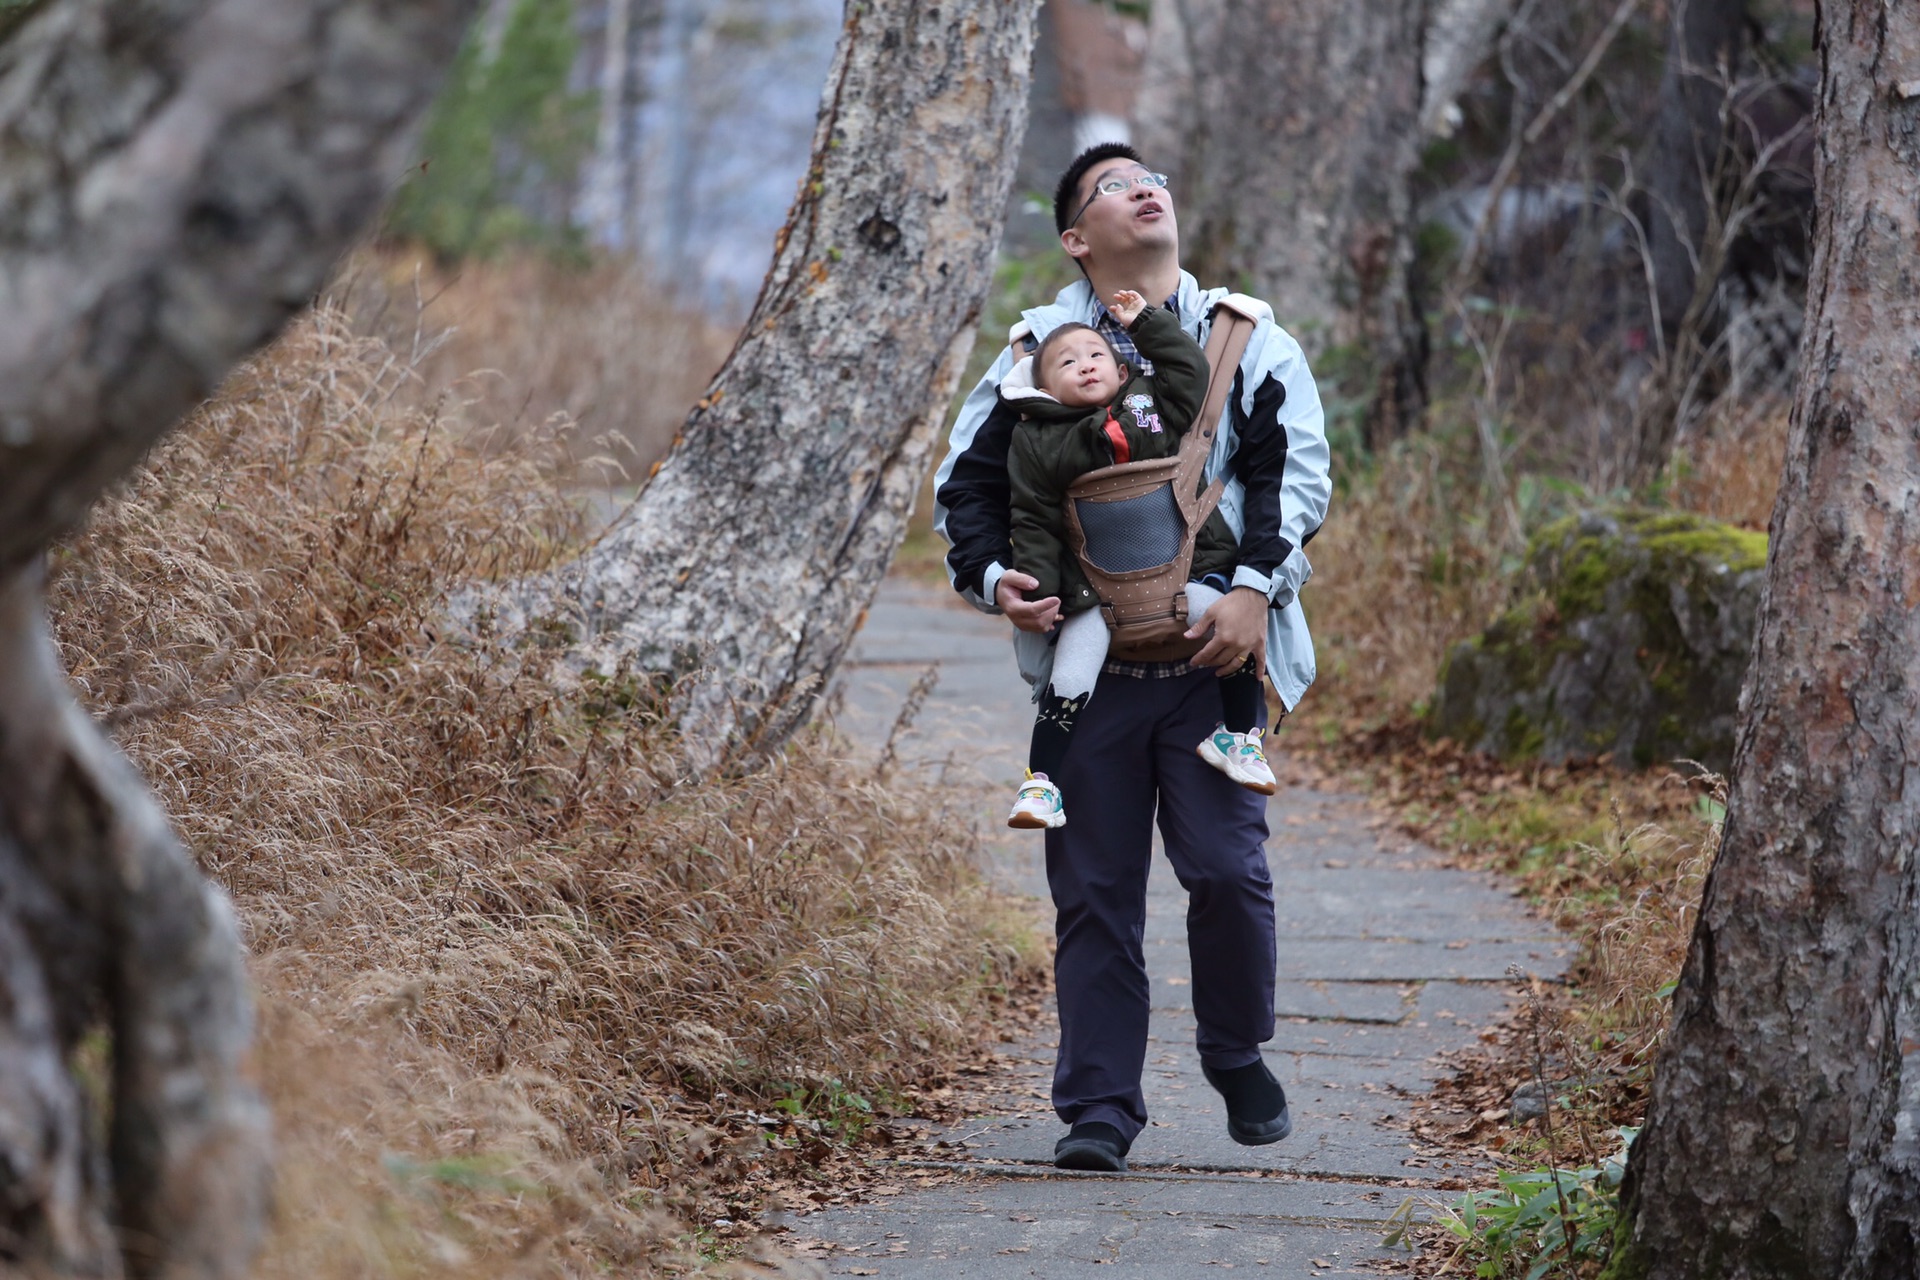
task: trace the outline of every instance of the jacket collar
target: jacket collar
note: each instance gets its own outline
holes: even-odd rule
[[[1023,311],[1022,315],[1036,340],[1042,340],[1055,328],[1064,323],[1073,322],[1092,324],[1099,314],[1099,306],[1089,283],[1082,277],[1061,290],[1052,303]],[[1177,295],[1181,323],[1184,330],[1197,338],[1214,303],[1230,291],[1223,289],[1203,289],[1191,274],[1182,270]]]

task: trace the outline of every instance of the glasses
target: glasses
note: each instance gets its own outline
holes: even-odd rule
[[[1073,227],[1093,201],[1103,195],[1113,195],[1125,192],[1136,183],[1152,189],[1166,189],[1170,183],[1167,175],[1160,173],[1145,173],[1132,176],[1114,176],[1105,178],[1096,184],[1093,192],[1068,223],[1069,228]]]

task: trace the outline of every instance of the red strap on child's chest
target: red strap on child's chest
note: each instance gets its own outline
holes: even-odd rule
[[[1109,407],[1103,427],[1104,432],[1112,446],[1115,466],[1131,461],[1130,448],[1123,430]]]

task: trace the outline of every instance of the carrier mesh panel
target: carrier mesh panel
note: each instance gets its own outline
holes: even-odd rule
[[[1117,573],[1162,566],[1175,560],[1183,548],[1185,529],[1171,484],[1165,484],[1137,497],[1109,502],[1076,501],[1076,511],[1085,539],[1087,558],[1104,572]]]

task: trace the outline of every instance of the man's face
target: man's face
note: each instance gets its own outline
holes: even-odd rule
[[[1107,341],[1093,330],[1076,330],[1050,345],[1046,353],[1046,367],[1039,371],[1041,386],[1059,402],[1070,407],[1090,407],[1107,403],[1117,394],[1122,385],[1120,368]]]
[[[1073,258],[1104,258],[1129,257],[1141,249],[1169,249],[1178,254],[1178,230],[1169,190],[1134,182],[1118,193],[1097,194],[1098,184],[1111,179],[1132,179],[1151,172],[1136,162],[1118,159],[1100,164],[1081,178],[1078,194],[1079,206],[1084,206],[1077,220],[1062,235],[1062,245]]]

